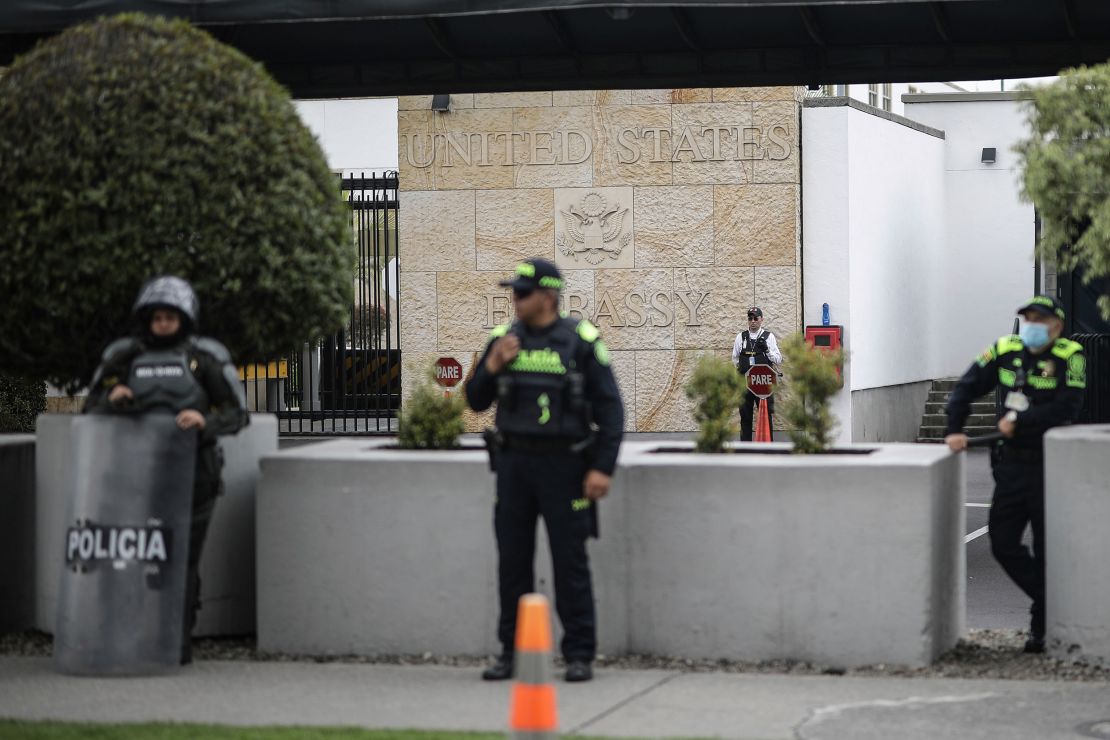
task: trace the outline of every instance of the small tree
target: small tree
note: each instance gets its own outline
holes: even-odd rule
[[[271,358],[299,342],[339,330],[352,300],[352,270],[356,260],[346,207],[319,145],[298,116],[287,93],[257,63],[185,22],[128,14],[74,26],[16,60],[0,80],[0,292],[0,372],[49,380],[72,391],[88,384],[105,344],[131,330],[130,307],[142,282],[158,274],[177,274],[192,282],[201,301],[201,327],[217,335],[240,361]]]
[[[700,358],[685,391],[688,398],[694,400],[694,418],[698,425],[696,448],[697,452],[718,453],[725,451],[725,444],[738,432],[732,416],[738,408],[746,386],[742,377],[727,359],[713,355],[705,355]]]
[[[460,392],[445,395],[435,382],[435,370],[432,366],[405,402],[399,422],[399,446],[408,449],[451,449],[459,446],[458,439],[464,430],[463,414],[466,404]]]
[[[1015,146],[1023,172],[1023,195],[1036,205],[1042,219],[1042,233],[1038,249],[1041,256],[1056,263],[1063,270],[1081,269],[1086,280],[1110,276],[1110,135],[1110,65],[1103,64],[1064,71],[1056,83],[1034,90],[1028,117],[1031,137]],[[1099,306],[1104,317],[1110,319],[1110,296],[1100,296]]]
[[[844,385],[836,369],[844,358],[841,351],[829,351],[810,346],[800,334],[793,334],[781,343],[785,360],[784,373],[791,392],[782,405],[783,411],[796,454],[808,454],[824,452],[829,448],[831,436],[836,425],[830,410],[830,398]]]

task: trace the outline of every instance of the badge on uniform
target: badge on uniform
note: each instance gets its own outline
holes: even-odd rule
[[[1030,407],[1029,398],[1024,394],[1017,391],[1010,391],[1006,396],[1004,405],[1007,409],[1019,412],[1024,412]]]

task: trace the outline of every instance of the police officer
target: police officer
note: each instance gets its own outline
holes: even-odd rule
[[[732,352],[732,361],[740,373],[746,376],[753,366],[759,364],[776,366],[782,362],[782,356],[773,333],[762,328],[763,320],[763,311],[758,307],[750,307],[747,312],[748,328],[737,335]],[[757,397],[746,389],[739,409],[741,421],[741,441],[753,441],[753,416]],[[770,396],[766,400],[768,407],[768,416],[773,429],[774,397]]]
[[[117,340],[108,346],[93,377],[84,411],[88,413],[114,413],[143,412],[160,408],[173,412],[180,429],[199,431],[191,520],[181,664],[191,663],[190,637],[199,606],[200,582],[198,567],[206,533],[220,488],[221,452],[217,445],[216,436],[238,432],[249,420],[243,390],[228,350],[215,339],[195,335],[200,304],[190,284],[179,277],[165,276],[152,279],[141,289],[132,311],[137,323],[135,335]],[[161,371],[136,373],[136,369],[153,367]]]
[[[1044,494],[1043,434],[1050,428],[1074,422],[1081,408],[1086,382],[1086,361],[1080,344],[1062,337],[1065,313],[1058,301],[1051,297],[1036,296],[1017,311],[1024,318],[1019,335],[1004,336],[984,351],[959,380],[951,394],[946,409],[948,418],[945,441],[954,452],[967,449],[968,438],[962,431],[972,400],[1000,386],[1005,393],[1005,411],[996,424],[1003,438],[993,450],[991,460],[995,486],[988,522],[992,553],[1012,580],[1032,599],[1030,636],[1023,649],[1028,653],[1044,652],[1045,613]],[[1027,524],[1033,528],[1033,554],[1021,543]]]
[[[496,430],[491,446],[497,474],[494,525],[498,545],[500,617],[497,630],[502,654],[481,676],[487,680],[503,680],[512,676],[517,604],[521,596],[534,590],[533,564],[537,515],[544,517],[553,561],[556,609],[564,629],[561,649],[566,663],[566,681],[590,681],[596,649],[595,612],[586,545],[587,536],[596,536],[596,502],[608,493],[623,430],[623,408],[605,344],[592,324],[559,316],[557,299],[564,281],[553,263],[535,258],[517,266],[515,277],[499,284],[512,289],[516,321],[496,327],[464,393],[471,408],[481,412],[497,401]]]

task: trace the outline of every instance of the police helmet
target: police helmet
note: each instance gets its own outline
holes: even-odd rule
[[[196,326],[199,313],[199,302],[191,285],[184,279],[174,276],[161,276],[148,281],[141,289],[132,309],[133,315],[140,318],[157,308],[170,308],[179,312],[190,325]]]

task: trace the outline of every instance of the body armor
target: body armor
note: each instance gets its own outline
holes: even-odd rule
[[[758,352],[756,349],[756,342],[761,338],[765,340],[770,336],[770,332],[766,331],[762,331],[757,339],[753,339],[748,330],[744,330],[741,334],[742,346],[739,361],[739,371],[746,375],[752,366],[756,364],[772,365],[771,361],[765,352]]]
[[[135,356],[131,363],[130,374],[125,384],[132,390],[138,408],[145,410],[161,407],[177,412],[187,409],[203,410],[209,407],[208,395],[193,373],[194,360],[187,351],[188,343],[171,348],[158,350],[148,349]]]
[[[494,336],[515,333],[521,340],[520,352],[498,379],[498,399],[496,422],[497,430],[507,436],[521,435],[545,437],[557,437],[580,440],[589,436],[589,413],[585,395],[583,368],[584,351],[590,347],[579,335],[577,320],[562,318],[552,330],[541,335],[530,334],[518,321],[511,328],[506,325],[495,330]]]
[[[1019,337],[1012,335],[1001,338],[978,359],[980,366],[984,366],[994,358],[997,362],[998,382],[1005,392],[1017,392],[1027,396],[1030,408],[1052,401],[1061,386],[1085,388],[1085,356],[1081,353],[1082,345],[1065,338],[1056,339],[1050,350],[1036,355],[1027,352]],[[1033,435],[1019,426],[1016,436],[1006,443],[1016,447],[1040,446],[1040,432]]]

